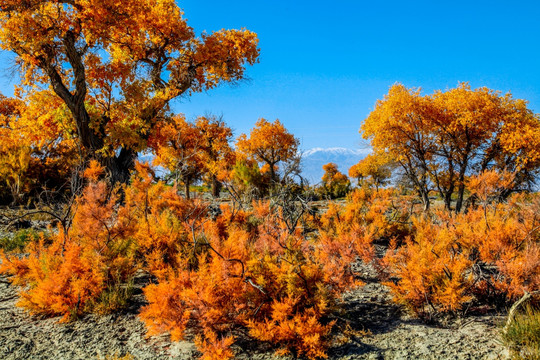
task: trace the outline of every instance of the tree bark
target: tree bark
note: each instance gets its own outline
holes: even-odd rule
[[[216,175],[212,175],[212,181],[211,188],[212,186],[211,192],[212,190],[212,195],[214,198],[218,198],[220,194],[220,192],[222,185],[220,181],[218,180],[217,179]]]
[[[190,196],[190,179],[184,179],[185,195],[185,197],[188,201],[191,197]]]
[[[426,191],[421,191],[421,195],[422,201],[424,205],[424,209],[423,210],[424,212],[428,212],[430,208],[430,204],[429,193]]]
[[[130,172],[134,167],[137,156],[136,152],[130,149],[126,148],[122,148],[117,156],[113,157],[109,157],[101,159],[101,163],[105,165],[112,184],[121,183],[127,183],[130,178]]]

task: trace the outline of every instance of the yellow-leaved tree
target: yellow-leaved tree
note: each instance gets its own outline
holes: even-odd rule
[[[361,130],[365,139],[369,139],[375,151],[388,153],[400,166],[404,174],[411,182],[424,204],[425,211],[430,207],[429,191],[435,189],[443,199],[448,210],[452,209],[452,197],[456,197],[454,208],[457,213],[463,209],[467,176],[491,169],[513,172],[515,176],[514,187],[507,194],[516,189],[531,187],[540,166],[538,150],[538,136],[540,129],[540,117],[527,108],[527,101],[512,98],[511,94],[505,94],[485,88],[472,89],[468,83],[461,83],[456,88],[445,91],[438,91],[431,95],[422,95],[419,89],[408,89],[400,84],[393,85],[384,99],[377,102],[375,109],[364,122]]]
[[[263,118],[257,121],[248,138],[246,134],[242,134],[238,139],[236,144],[238,152],[249,159],[252,159],[262,165],[262,170],[270,172],[270,177],[273,182],[279,182],[279,177],[277,172],[279,164],[292,160],[298,155],[298,149],[299,141],[293,134],[289,133],[280,121],[276,120],[272,123]]]
[[[259,52],[257,35],[249,30],[223,30],[198,36],[187,23],[182,11],[174,0],[131,0],[119,1],[97,0],[0,0],[0,48],[15,52],[24,88],[51,88],[70,111],[84,158],[98,158],[111,175],[112,181],[127,181],[137,153],[147,147],[147,139],[152,129],[161,122],[167,112],[170,101],[180,96],[211,89],[223,83],[234,82],[244,79],[246,65],[257,63]]]

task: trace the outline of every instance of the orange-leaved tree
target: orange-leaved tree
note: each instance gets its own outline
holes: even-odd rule
[[[346,195],[350,188],[350,181],[346,175],[342,173],[338,170],[338,166],[334,163],[329,163],[322,166],[323,167],[324,172],[320,189],[321,194],[332,199],[342,197]]]
[[[254,160],[263,165],[262,170],[270,172],[270,177],[273,182],[279,182],[279,177],[277,172],[279,164],[292,160],[298,156],[298,149],[299,141],[293,134],[289,133],[282,123],[278,120],[270,122],[261,117],[257,122],[251,131],[249,137],[243,133],[238,139],[236,145],[238,151],[246,157]]]
[[[190,198],[190,184],[201,177],[204,170],[204,164],[202,156],[202,138],[199,130],[196,125],[187,121],[183,115],[175,115],[167,121],[161,122],[156,128],[150,139],[150,143],[156,156],[153,162],[155,165],[162,166],[170,172],[176,183],[181,182],[184,184],[186,198]]]
[[[423,203],[425,210],[429,209],[430,203],[429,199],[430,181],[429,171],[435,155],[436,143],[430,134],[430,124],[424,113],[427,107],[425,99],[420,95],[420,91],[416,89],[408,89],[399,84],[391,87],[388,94],[381,100],[377,101],[375,109],[364,122],[361,129],[365,138],[371,139],[371,144],[375,151],[388,153],[403,168],[405,173],[412,183]]]
[[[214,88],[223,83],[234,82],[244,79],[245,65],[257,63],[259,53],[257,34],[247,30],[222,30],[197,36],[184,17],[183,13],[174,0],[128,0],[124,1],[88,0],[0,0],[0,48],[15,52],[23,86],[30,88],[50,86],[70,111],[84,157],[98,158],[106,166],[114,181],[126,181],[133,166],[137,152],[145,149],[149,132],[163,117],[171,100],[181,96]]]
[[[371,184],[375,185],[376,190],[387,183],[392,174],[393,163],[388,155],[383,153],[372,153],[367,156],[349,169],[349,177],[357,179],[359,185],[365,184],[366,179]]]
[[[457,88],[422,96],[419,89],[408,89],[400,84],[393,85],[384,99],[377,102],[375,110],[369,115],[362,126],[363,137],[370,139],[374,150],[388,153],[401,167],[406,177],[413,183],[427,210],[430,206],[429,191],[435,189],[444,200],[446,208],[450,210],[452,206],[452,197],[456,196],[455,207],[456,212],[462,211],[463,207],[467,176],[492,168],[515,172],[514,190],[531,186],[540,167],[536,136],[540,130],[540,118],[529,109],[526,102],[487,88],[472,89],[467,83],[461,83]],[[524,130],[522,138],[519,128]]]
[[[200,154],[204,167],[204,171],[211,184],[213,197],[218,197],[222,185],[221,181],[228,178],[235,162],[235,154],[230,145],[232,137],[232,131],[221,118],[213,116],[202,116],[196,119],[195,124],[199,132]]]

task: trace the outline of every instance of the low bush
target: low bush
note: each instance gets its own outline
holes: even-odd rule
[[[494,304],[504,305],[522,295],[527,291],[534,291],[540,287],[540,195],[515,195],[506,203],[482,208],[472,209],[466,214],[451,214],[445,211],[435,212],[431,216],[423,215],[414,217],[412,234],[406,238],[402,246],[393,246],[387,253],[383,261],[387,274],[392,281],[388,282],[396,301],[404,304],[419,314],[428,315],[438,312],[462,310],[475,303]]]
[[[0,248],[7,252],[15,251],[20,252],[26,247],[28,243],[33,242],[37,242],[43,234],[41,234],[37,231],[32,229],[21,229],[12,234],[8,234],[0,238]]]

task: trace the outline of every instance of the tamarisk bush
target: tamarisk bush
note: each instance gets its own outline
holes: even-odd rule
[[[107,312],[116,310],[117,301],[110,302],[114,297],[103,295],[119,289],[120,285],[128,283],[135,270],[134,263],[135,248],[131,238],[125,235],[131,224],[118,220],[115,209],[117,197],[116,192],[110,189],[104,181],[99,181],[99,177],[103,174],[103,168],[93,161],[84,174],[88,182],[83,194],[76,200],[74,219],[71,227],[66,233],[61,226],[48,240],[43,238],[38,242],[30,242],[25,249],[28,257],[9,256],[1,253],[1,272],[13,275],[12,282],[21,287],[19,305],[37,314],[54,315],[62,315],[64,322],[87,311]],[[108,299],[109,303],[99,304],[100,297]]]
[[[82,194],[75,202],[72,225],[52,233],[51,238],[26,247],[24,257],[2,254],[2,272],[12,275],[12,281],[21,287],[21,300],[19,304],[34,313],[49,315],[62,315],[65,321],[88,312],[100,313],[114,311],[127,302],[130,292],[126,291],[136,271],[140,269],[151,274],[153,281],[143,289],[148,302],[139,315],[151,334],[169,332],[173,340],[181,339],[189,328],[204,359],[226,359],[234,356],[233,343],[240,336],[268,343],[280,353],[290,353],[314,359],[324,357],[334,323],[329,316],[343,292],[359,284],[351,270],[351,265],[359,255],[369,259],[369,243],[362,236],[363,227],[355,228],[354,235],[343,236],[345,232],[320,229],[320,217],[308,209],[307,203],[291,194],[283,194],[270,201],[260,201],[241,209],[222,203],[220,214],[209,212],[209,205],[199,200],[183,198],[176,187],[155,182],[150,167],[139,163],[129,185],[124,185],[120,202],[118,191],[109,187],[103,177],[103,168],[94,161],[85,173],[87,184]],[[326,218],[329,228],[339,228],[338,220]]]
[[[470,210],[467,214],[451,214],[447,212],[436,212],[430,217],[424,215],[414,218],[412,233],[399,248],[395,242],[383,260],[389,275],[395,281],[387,283],[392,289],[396,301],[404,304],[420,314],[426,314],[442,311],[458,311],[473,303],[490,303],[494,300],[504,303],[516,299],[526,291],[534,291],[540,289],[540,203],[540,195],[517,194],[511,197],[507,202]]]
[[[144,291],[149,303],[142,311],[141,316],[152,334],[169,331],[173,339],[181,339],[188,325],[198,334],[196,343],[203,353],[204,359],[223,359],[233,357],[230,347],[234,341],[235,335],[245,329],[250,336],[278,347],[278,353],[290,352],[312,358],[324,357],[333,323],[326,318],[339,296],[346,290],[358,284],[350,270],[350,265],[361,251],[352,238],[344,239],[328,236],[305,236],[300,225],[292,230],[283,220],[283,209],[273,207],[267,202],[253,203],[252,210],[232,218],[227,206],[223,206],[223,214],[214,222],[208,221],[195,230],[191,253],[178,252],[178,266],[171,266],[166,271],[155,273],[159,281],[146,287]],[[198,255],[195,264],[189,257],[194,253]]]

